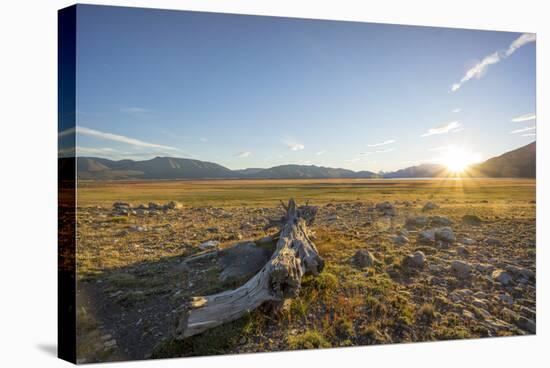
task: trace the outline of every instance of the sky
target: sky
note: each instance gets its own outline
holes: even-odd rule
[[[298,164],[348,168],[354,170],[389,171],[422,163],[437,162],[452,146],[480,159],[486,159],[534,141],[536,132],[535,87],[535,34],[269,17],[79,5],[77,15],[77,155],[139,160],[162,156],[191,158],[218,163],[232,169]]]

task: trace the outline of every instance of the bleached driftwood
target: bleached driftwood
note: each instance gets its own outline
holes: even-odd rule
[[[212,328],[237,319],[265,303],[270,303],[275,306],[281,305],[285,299],[296,296],[301,284],[302,277],[307,274],[317,275],[323,270],[324,262],[308,235],[308,230],[307,226],[313,224],[317,208],[309,205],[297,207],[292,198],[287,205],[282,204],[286,214],[280,219],[270,222],[271,227],[277,226],[281,229],[275,252],[270,259],[260,271],[247,282],[239,288],[208,296],[194,297],[185,305],[176,325],[175,338],[181,339],[198,334]]]

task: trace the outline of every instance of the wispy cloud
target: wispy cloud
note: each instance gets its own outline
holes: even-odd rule
[[[392,147],[392,148],[383,149],[379,150],[363,152],[360,153],[360,155],[367,156],[374,154],[385,153],[387,153],[395,151],[396,149]]]
[[[456,108],[452,110],[453,113],[457,113],[461,111],[463,109],[459,108]]]
[[[304,144],[301,143],[293,139],[289,138],[285,139],[282,140],[282,141],[289,149],[293,151],[297,151],[304,150],[305,148]]]
[[[523,137],[527,137],[536,136],[536,133],[527,133],[522,135]]]
[[[474,66],[467,70],[465,74],[459,82],[455,83],[451,86],[451,91],[454,92],[461,88],[462,85],[473,78],[479,79],[486,73],[489,66],[498,63],[502,60],[510,56],[521,47],[528,43],[536,41],[536,34],[525,33],[511,43],[506,50],[497,51],[485,57],[474,65]]]
[[[371,144],[366,145],[369,147],[377,147],[394,143],[397,142],[393,139],[389,140],[387,140],[379,143]]]
[[[433,135],[444,134],[452,132],[457,132],[463,130],[463,127],[461,123],[457,121],[454,121],[447,123],[434,128],[430,128],[427,132],[421,135],[421,137],[427,137]]]
[[[510,134],[515,134],[527,132],[532,131],[536,129],[536,126],[531,126],[533,127],[528,127],[511,131]]]
[[[236,157],[241,158],[249,157],[252,153],[253,152],[248,151],[245,151],[241,152],[240,151],[237,155],[236,153]]]
[[[140,107],[123,107],[120,109],[122,112],[134,114],[147,113],[151,112],[152,110]]]
[[[528,113],[530,114],[525,114],[515,117],[510,121],[514,122],[521,122],[528,121],[536,119],[536,114],[532,113]]]
[[[321,155],[325,154],[326,152],[326,150],[323,150],[316,152],[316,155],[320,156]]]
[[[61,132],[58,134],[60,138],[74,133],[93,137],[95,138],[113,141],[123,143],[134,146],[141,147],[154,148],[168,150],[178,150],[178,148],[173,147],[164,145],[147,142],[137,139],[121,135],[105,132],[100,131],[80,126],[75,128],[71,128]]]

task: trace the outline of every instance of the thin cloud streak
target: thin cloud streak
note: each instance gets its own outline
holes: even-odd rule
[[[524,114],[516,117],[511,120],[513,122],[522,122],[526,121],[535,120],[536,118],[536,114],[532,113],[528,113],[530,114]]]
[[[511,131],[510,134],[514,134],[526,132],[531,131],[536,129],[536,126],[531,126],[533,127],[528,127]]]
[[[371,147],[377,147],[394,143],[396,142],[396,141],[392,139],[390,140],[386,140],[386,141],[374,144],[369,144],[366,146]]]
[[[479,79],[486,73],[490,65],[498,63],[502,60],[509,57],[517,50],[528,43],[536,41],[536,34],[525,33],[512,42],[506,51],[497,51],[485,57],[468,70],[459,82],[455,83],[451,86],[451,92],[454,92],[461,88],[462,85],[473,78]]]
[[[244,158],[248,157],[253,153],[249,151],[243,151],[245,152],[241,152],[237,154],[236,153],[236,157],[240,158]]]
[[[444,134],[452,132],[457,132],[463,130],[463,127],[461,123],[457,121],[454,121],[441,125],[437,127],[428,129],[428,131],[420,136],[421,137],[426,137],[434,135]]]
[[[158,144],[147,142],[137,139],[121,135],[105,132],[100,131],[80,126],[68,129],[59,133],[58,135],[60,139],[61,138],[71,134],[79,134],[101,139],[113,141],[123,143],[134,146],[141,147],[154,148],[174,151],[178,151],[179,149],[174,147]]]

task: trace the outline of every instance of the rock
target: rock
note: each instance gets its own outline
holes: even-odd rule
[[[464,261],[459,260],[456,260],[452,261],[451,266],[452,269],[459,277],[464,278],[468,277],[473,268],[472,265]]]
[[[475,215],[467,214],[462,217],[462,222],[467,225],[476,226],[480,226],[482,223],[481,219],[477,216]]]
[[[179,209],[183,207],[184,206],[180,203],[176,201],[171,201],[164,205],[165,210],[166,209]]]
[[[152,202],[148,203],[148,209],[151,210],[158,210],[162,209],[163,206],[158,203],[157,203]]]
[[[396,235],[392,237],[392,241],[395,243],[393,244],[402,245],[409,243],[409,239],[406,236],[402,235]]]
[[[124,209],[128,210],[130,208],[130,204],[126,202],[122,202],[118,201],[113,203],[113,208],[118,209]]]
[[[510,284],[513,280],[511,275],[507,272],[506,271],[501,269],[498,269],[492,272],[492,278],[497,281],[501,283],[502,285],[506,285]]]
[[[488,245],[493,246],[501,246],[502,244],[502,242],[498,239],[490,237],[489,237],[485,239],[485,243]]]
[[[371,252],[362,249],[357,251],[353,257],[353,261],[359,268],[370,267],[374,265],[374,263],[375,259]]]
[[[431,244],[435,242],[435,235],[434,231],[430,230],[424,230],[419,233],[417,241],[422,244]]]
[[[438,208],[438,205],[430,201],[423,206],[422,211],[428,211],[433,210]]]
[[[494,266],[490,264],[480,263],[474,266],[477,271],[484,273],[488,272],[492,272],[494,270]]]
[[[405,225],[406,226],[410,228],[419,228],[423,227],[427,225],[429,221],[427,217],[423,216],[414,216],[416,217],[411,217],[407,218]]]
[[[500,294],[498,297],[501,302],[508,305],[508,306],[512,306],[514,301],[513,302],[513,298],[509,295],[507,294]]]
[[[453,221],[446,217],[442,216],[433,216],[429,218],[430,223],[435,226],[448,226],[453,224]]]
[[[472,305],[476,306],[477,308],[481,308],[486,310],[488,309],[488,305],[487,305],[486,301],[476,298],[475,297],[472,301]]]
[[[469,251],[463,246],[458,246],[456,249],[457,254],[462,255],[468,255],[469,253]]]
[[[520,316],[517,321],[517,326],[521,329],[530,333],[535,334],[536,332],[536,324],[534,321],[523,316]]]
[[[423,267],[425,263],[426,259],[426,258],[425,254],[421,251],[416,251],[412,256],[412,263],[417,267]]]
[[[385,216],[396,216],[396,212],[395,208],[391,203],[386,201],[386,202],[377,203],[375,206],[375,209],[380,212]]]
[[[116,346],[117,344],[116,340],[114,339],[109,340],[104,342],[104,347],[107,348],[111,348]]]
[[[509,265],[505,267],[506,271],[510,272],[516,276],[518,277],[522,277],[526,279],[535,279],[535,273],[532,271],[526,268],[510,265]]]
[[[536,311],[532,309],[525,306],[521,306],[520,309],[520,313],[528,318],[533,319],[537,318],[536,317]]]
[[[218,248],[220,243],[217,241],[211,240],[203,242],[199,245],[199,249],[204,250],[217,250]]]
[[[337,214],[334,214],[330,215],[327,219],[327,221],[335,221],[339,219],[339,216],[335,215]]]
[[[147,231],[147,228],[143,227],[144,226],[132,225],[134,226],[130,226],[128,230],[132,232],[142,232]]]
[[[235,281],[244,279],[255,274],[265,265],[272,255],[272,252],[265,248],[257,246],[254,242],[241,242],[231,247],[221,250],[219,256],[219,263],[222,269],[221,273],[219,275],[219,280],[223,282],[235,280]]]
[[[465,245],[472,245],[476,244],[476,241],[470,238],[463,238],[461,242]]]
[[[440,240],[447,243],[452,243],[456,240],[453,230],[449,227],[443,227],[435,230],[435,240]]]

